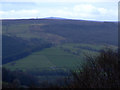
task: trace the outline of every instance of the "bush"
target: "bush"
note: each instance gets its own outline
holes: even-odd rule
[[[119,88],[120,86],[120,69],[119,69],[120,67],[118,61],[119,61],[118,54],[118,53],[112,50],[108,49],[106,50],[102,50],[98,56],[96,57],[88,56],[86,57],[87,63],[82,69],[83,70],[79,69],[76,73],[76,71],[72,71],[72,76],[70,80],[72,82],[69,84],[66,83],[67,86],[65,87],[70,88]]]

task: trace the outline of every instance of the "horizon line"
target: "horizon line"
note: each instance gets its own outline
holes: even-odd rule
[[[39,19],[37,20],[41,19],[52,20],[74,20],[83,21],[87,21],[100,22],[118,22],[120,21],[115,21],[109,20],[111,21],[107,20],[99,20],[85,19],[74,19],[70,18],[58,17],[45,17],[41,18],[38,17],[34,18],[2,18],[4,19],[0,18],[0,20],[30,20],[31,19],[35,20]]]

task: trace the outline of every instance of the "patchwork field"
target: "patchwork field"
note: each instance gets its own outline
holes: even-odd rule
[[[28,56],[22,59],[15,61],[9,63],[4,65],[4,67],[11,69],[9,70],[14,70],[31,71],[35,72],[39,71],[50,70],[55,70],[59,69],[64,70],[70,70],[82,65],[84,62],[85,64],[85,57],[86,53],[88,56],[89,54],[92,55],[97,55],[101,49],[105,48],[107,46],[98,45],[82,44],[63,44],[65,45],[60,45],[53,47],[44,49],[44,50],[37,52],[35,52]],[[114,46],[109,46],[112,48],[116,49],[116,47]]]
[[[42,51],[34,53],[22,59],[6,64],[5,67],[6,67],[12,70],[18,69],[21,70],[34,70],[32,71],[36,70],[51,69],[55,69],[59,67],[60,68],[69,68],[69,69],[74,67],[77,63],[78,64],[79,61],[80,63],[80,58],[75,56],[76,55],[73,55],[62,50],[58,48],[49,48],[47,49],[46,49]]]

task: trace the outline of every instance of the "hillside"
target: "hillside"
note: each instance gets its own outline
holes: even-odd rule
[[[108,47],[112,48],[116,50],[117,49],[118,37],[117,39],[118,35],[117,23],[113,22],[101,22],[89,21],[79,20],[61,19],[57,19],[52,18],[48,19],[31,19],[11,20],[3,20],[2,24],[3,26],[3,44],[2,42],[3,48],[2,52],[3,54],[3,66],[11,71],[20,71],[29,73],[35,76],[40,79],[39,82],[41,82],[47,80],[52,81],[62,77],[63,78],[68,75],[69,70],[73,70],[79,66],[83,66],[86,62],[84,61],[85,57],[83,57],[87,54],[96,55],[98,55],[101,49]]]
[[[9,35],[13,35],[15,36],[29,39],[30,38],[41,38],[56,44],[59,43],[68,42],[79,43],[83,43],[100,44],[108,44],[117,45],[118,38],[117,31],[118,33],[117,27],[117,23],[113,22],[99,22],[79,20],[68,20],[62,19],[64,20],[52,19],[28,19],[30,20],[25,19],[23,20],[3,20],[3,34]]]
[[[39,40],[37,39],[24,40],[20,38],[13,36],[15,37],[11,36],[7,36],[3,35],[2,38],[2,62],[3,64],[14,61],[27,56],[31,54],[33,52],[41,50],[45,48],[49,48],[51,45],[51,44],[40,39]]]

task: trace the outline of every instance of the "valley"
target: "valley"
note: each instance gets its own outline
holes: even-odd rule
[[[22,19],[20,20],[3,20],[3,44],[2,42],[3,48],[3,52],[2,50],[3,56],[3,67],[10,70],[11,71],[15,71],[26,72],[35,76],[41,80],[41,82],[44,81],[48,80],[52,81],[60,78],[64,78],[66,75],[67,77],[70,70],[75,70],[79,67],[80,69],[86,62],[86,55],[88,55],[97,56],[101,50],[107,48],[111,48],[117,51],[118,37],[117,23],[113,22],[100,22],[90,21],[78,20],[56,19]]]

